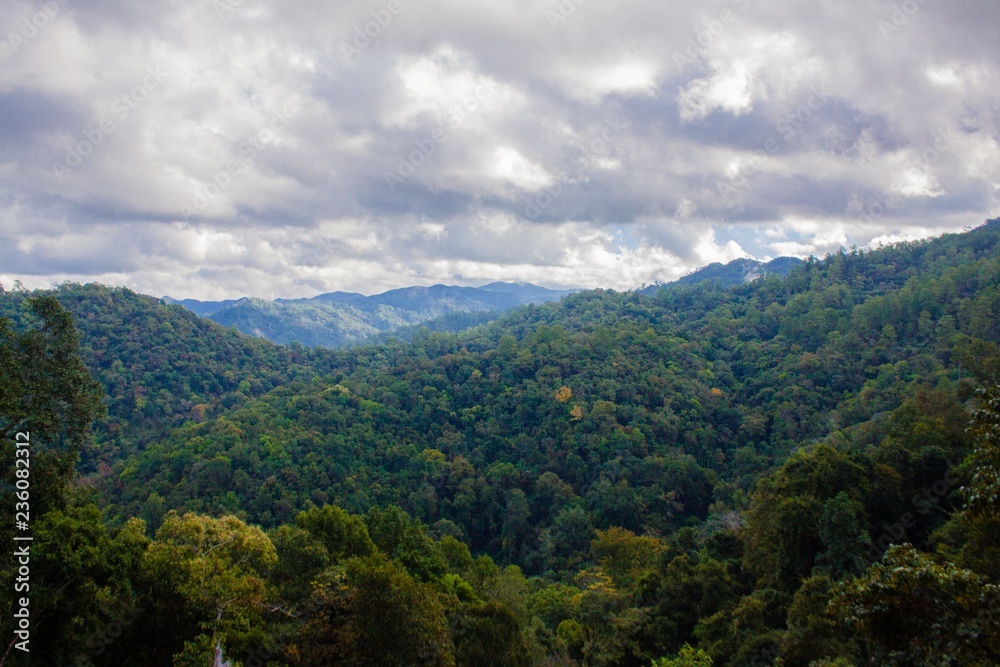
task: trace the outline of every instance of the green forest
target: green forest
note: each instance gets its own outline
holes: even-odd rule
[[[51,290],[0,292],[0,456],[3,460],[0,665],[233,667],[378,666],[727,666],[998,665],[1000,655],[1000,219],[967,232],[866,250],[847,249],[738,286],[710,280],[631,292],[593,290],[509,311],[497,320],[455,333],[416,331],[346,351],[273,344],[127,289],[67,283]],[[18,432],[31,432],[31,653],[15,649],[18,563],[13,556]]]

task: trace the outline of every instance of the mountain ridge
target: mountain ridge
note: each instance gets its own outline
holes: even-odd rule
[[[555,301],[578,290],[555,290],[524,282],[511,283],[496,282],[478,287],[440,285],[404,287],[369,296],[351,292],[336,291],[302,299],[277,299],[270,301],[251,297],[215,302],[190,299],[179,300],[166,296],[161,299],[164,303],[180,305],[201,316],[226,326],[234,326],[245,334],[266,338],[277,343],[298,342],[307,346],[342,347],[360,343],[378,335],[456,313],[504,312],[518,306]]]
[[[460,313],[477,313],[482,316],[471,319],[477,323],[494,318],[487,313],[500,314],[518,306],[555,301],[581,290],[554,290],[526,282],[495,282],[476,287],[439,284],[403,287],[368,296],[356,292],[336,291],[303,298],[278,298],[271,301],[253,297],[216,301],[162,297],[164,303],[180,305],[199,315],[226,326],[234,326],[245,334],[265,338],[280,344],[298,342],[304,345],[337,348],[379,340],[395,331],[430,323],[432,329],[436,328],[432,321]],[[715,280],[727,287],[745,283],[766,275],[785,276],[803,261],[792,257],[780,257],[766,262],[749,258],[740,258],[724,264],[716,262],[696,270],[672,282],[640,287],[638,292],[651,294],[663,288],[678,285],[693,285],[706,280]]]
[[[768,275],[786,276],[796,267],[802,264],[803,260],[788,255],[765,261],[749,258],[739,258],[726,263],[714,262],[693,271],[676,280],[664,283],[658,281],[652,285],[641,287],[638,291],[651,294],[662,288],[680,285],[691,286],[707,280],[714,280],[726,287],[743,284]]]

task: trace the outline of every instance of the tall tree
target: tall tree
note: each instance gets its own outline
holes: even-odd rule
[[[263,531],[232,516],[217,519],[191,513],[182,516],[169,512],[144,557],[143,566],[151,610],[149,621],[157,631],[157,640],[149,643],[162,648],[164,657],[178,653],[183,642],[184,650],[174,657],[175,664],[198,664],[220,643],[228,652],[250,650],[259,638],[255,634],[262,625],[261,617],[271,596],[267,580],[278,559],[274,546]]]
[[[72,317],[52,295],[27,298],[25,306],[31,326],[19,332],[8,318],[0,317],[0,453],[3,457],[5,474],[12,478],[13,441],[17,433],[28,433],[31,445],[31,485],[34,490],[32,506],[36,513],[60,499],[66,484],[72,479],[80,446],[89,438],[91,423],[104,414],[103,391],[80,359],[80,345]]]
[[[103,391],[80,360],[78,337],[72,318],[53,296],[30,297],[24,302],[29,326],[20,332],[8,318],[0,317],[0,495],[0,543],[4,544],[0,558],[0,583],[5,591],[14,591],[15,562],[13,555],[15,510],[21,512],[18,536],[30,537],[34,529],[59,524],[63,519],[52,514],[65,508],[80,446],[88,439],[90,423],[103,414]],[[51,560],[48,580],[42,580],[37,566],[36,575],[18,595],[4,596],[0,634],[4,638],[0,653],[0,665],[6,664],[12,647],[14,603],[24,597],[33,602],[31,622],[35,629],[44,625],[47,613],[55,612],[36,605],[57,592],[43,588],[76,578],[70,573],[76,562]],[[100,524],[91,522],[92,534],[78,536],[83,542],[107,540]],[[70,618],[63,628],[86,627],[90,620]],[[33,548],[36,555],[43,546],[43,534]],[[62,638],[50,635],[46,642],[59,642]],[[18,543],[31,551],[31,540]],[[97,588],[84,588],[96,594]]]

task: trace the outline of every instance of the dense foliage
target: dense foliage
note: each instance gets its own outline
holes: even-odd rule
[[[57,664],[209,665],[217,649],[238,665],[902,665],[992,665],[1000,661],[997,425],[1000,421],[1000,222],[967,233],[868,251],[845,251],[745,285],[674,285],[651,294],[596,291],[514,311],[496,322],[460,334],[419,333],[412,339],[340,352],[271,346],[124,290],[67,285],[54,294],[77,319],[84,360],[108,392],[108,416],[97,421],[83,481],[46,515],[37,548],[51,550],[52,581],[72,581],[72,598],[44,608],[37,622]],[[3,294],[0,305],[17,322],[1,330],[9,350],[34,326],[19,310],[30,294]]]
[[[970,397],[969,370],[961,382],[958,366],[987,373],[983,349],[996,351],[1000,338],[995,325],[1000,264],[991,245],[964,244],[968,259],[957,264],[946,249],[917,244],[864,254],[844,254],[807,264],[786,280],[772,279],[731,291],[708,285],[662,291],[654,298],[605,292],[579,294],[554,305],[523,310],[496,324],[459,336],[427,335],[411,343],[356,350],[327,360],[333,371],[281,387],[217,418],[189,424],[117,466],[113,478],[124,491],[116,502],[125,515],[137,514],[149,497],[166,509],[235,513],[267,527],[289,521],[296,511],[329,502],[356,512],[396,503],[418,518],[469,541],[473,548],[536,573],[562,569],[582,552],[593,529],[619,528],[668,534],[692,520],[706,520],[713,502],[741,511],[757,477],[801,446],[858,428],[887,429],[887,414],[916,386],[946,386],[953,402]],[[962,408],[953,404],[942,439],[961,439]]]
[[[100,463],[114,461],[191,419],[224,411],[299,377],[309,377],[315,372],[308,366],[311,352],[299,347],[280,347],[213,324],[177,306],[170,306],[123,288],[110,288],[99,285],[80,286],[66,283],[51,293],[72,316],[80,335],[80,356],[106,392],[107,416],[94,428],[98,447],[83,447],[83,471],[90,472]],[[31,294],[16,291],[0,294],[0,313],[22,329],[28,325],[25,305]]]

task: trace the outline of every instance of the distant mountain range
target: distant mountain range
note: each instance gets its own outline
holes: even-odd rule
[[[299,342],[307,346],[342,347],[358,343],[393,330],[441,319],[440,328],[448,330],[481,323],[517,306],[555,301],[577,290],[554,290],[527,283],[503,283],[498,282],[479,287],[439,286],[402,288],[371,296],[348,292],[333,292],[306,299],[280,299],[270,301],[254,298],[220,301],[177,300],[164,296],[164,302],[180,305],[199,315],[227,326],[234,326],[243,333],[266,338],[278,343]]]
[[[340,291],[323,294],[311,298],[266,300],[254,298],[218,301],[178,300],[163,296],[163,301],[183,306],[196,314],[226,326],[234,326],[241,332],[280,343],[298,342],[307,346],[342,347],[383,340],[392,332],[420,325],[438,331],[456,331],[487,322],[518,306],[556,301],[578,290],[554,290],[527,283],[507,283],[497,282],[479,287],[441,286],[399,288],[372,296]],[[802,261],[787,256],[764,263],[750,259],[738,259],[726,264],[712,263],[672,283],[658,283],[638,290],[647,294],[672,285],[690,285],[706,280],[716,280],[727,286],[745,283],[767,274],[786,275]]]

